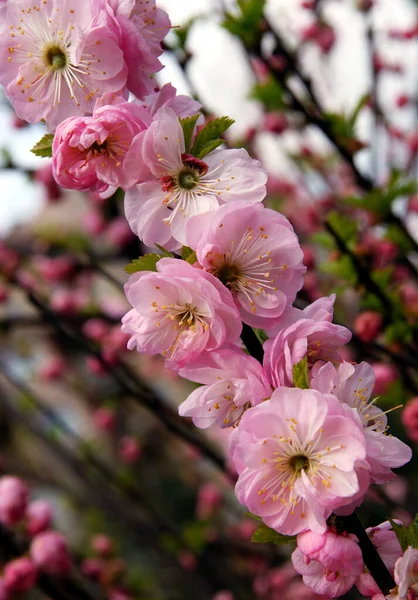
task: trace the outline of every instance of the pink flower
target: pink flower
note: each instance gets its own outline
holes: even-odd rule
[[[179,415],[191,418],[197,427],[206,428],[217,422],[221,427],[228,427],[234,425],[248,407],[259,403],[270,396],[271,390],[261,365],[257,360],[249,356],[242,350],[231,346],[203,354],[200,358],[179,369],[179,374],[187,379],[204,385],[194,390],[184,402],[179,406]]]
[[[144,109],[136,104],[125,102],[123,98],[117,98],[112,105],[102,105],[107,101],[106,97],[96,103],[92,116],[84,117],[70,117],[57,126],[53,144],[53,170],[56,181],[63,187],[73,189],[86,190],[91,188],[102,198],[109,197],[119,187],[124,187],[127,181],[124,166],[125,158],[134,137],[149,126],[152,116]]]
[[[215,485],[208,481],[199,488],[196,509],[196,515],[199,520],[206,520],[212,517],[215,511],[219,508],[222,503],[222,495],[219,489]]]
[[[138,461],[142,453],[142,449],[140,444],[138,440],[131,436],[125,435],[127,436],[123,436],[119,442],[119,447],[118,449],[119,455],[125,464],[131,465]]]
[[[401,419],[403,424],[406,429],[406,432],[409,438],[418,443],[418,396],[410,399],[403,410],[401,414]]]
[[[381,315],[374,311],[366,311],[359,314],[356,319],[354,325],[354,331],[361,341],[368,343],[374,341],[381,331],[383,326],[383,319]]]
[[[184,366],[192,360],[196,360],[203,351],[215,350],[225,343],[235,343],[240,336],[242,324],[230,293],[215,277],[201,270],[193,268],[188,262],[163,257],[157,264],[158,272],[143,271],[130,276],[125,288],[127,298],[133,307],[122,319],[122,331],[131,335],[128,345],[129,349],[137,348],[139,352],[150,354],[160,353],[168,359],[167,364],[170,368]]]
[[[29,534],[33,536],[49,528],[52,518],[52,512],[51,505],[47,501],[40,499],[29,504],[27,511],[27,519],[26,528]]]
[[[401,558],[396,561],[394,575],[395,580],[398,585],[397,595],[392,597],[396,600],[409,600],[418,596],[418,550],[409,546]]]
[[[278,332],[275,338],[267,340],[264,345],[264,365],[266,372],[273,387],[293,385],[293,376],[292,372],[293,366],[307,356],[309,367],[317,361],[340,361],[340,356],[338,350],[351,339],[351,332],[346,328],[332,323],[332,307],[335,300],[334,295],[327,298],[322,298],[316,301],[302,311],[292,308],[283,315],[283,323],[273,330]]]
[[[76,0],[50,0],[38,3],[28,0],[8,0],[7,5],[7,16],[2,23],[3,29],[0,38],[0,59],[1,63],[0,82],[4,86],[18,116],[34,123],[44,119],[51,129],[69,116],[91,112],[96,98],[106,92],[122,92],[126,84],[127,70],[122,51],[119,46],[117,36],[105,12],[93,3]]]
[[[144,108],[154,116],[161,108],[169,108],[174,111],[176,115],[180,118],[190,117],[195,115],[200,112],[202,105],[188,96],[184,95],[177,95],[176,90],[170,83],[166,83],[160,90],[152,92],[144,98],[143,102],[139,102]]]
[[[125,60],[128,67],[128,75],[127,84],[130,91],[138,98],[142,99],[151,92],[155,85],[152,75],[164,68],[158,57],[163,53],[161,42],[169,31],[171,26],[169,18],[166,12],[156,6],[156,0],[149,0],[145,2],[140,0],[106,0],[108,10],[113,16],[118,26],[120,45],[123,51]]]
[[[253,327],[268,328],[276,324],[286,308],[292,303],[303,284],[303,275],[306,270],[302,263],[303,255],[298,239],[286,218],[276,211],[266,208],[261,203],[251,204],[239,201],[221,206],[217,211],[203,214],[190,219],[187,229],[187,245],[195,250],[200,264],[207,271],[219,278],[221,282],[230,289],[240,312],[242,320]]]
[[[92,549],[98,554],[103,557],[107,557],[111,556],[114,550],[114,544],[112,539],[108,536],[104,534],[98,534],[93,538],[92,543]]]
[[[362,573],[363,567],[362,553],[356,541],[350,537],[337,534],[328,529],[325,533],[319,535],[311,531],[299,534],[297,538],[298,546],[292,555],[292,562],[297,572],[301,574],[306,585],[318,594],[326,594],[332,597],[343,596],[354,584],[357,577]]]
[[[66,575],[70,571],[71,565],[71,559],[68,548],[67,542],[63,535],[54,531],[47,531],[37,535],[32,541],[30,548],[30,554],[35,565],[45,572],[52,575]]]
[[[396,561],[402,556],[402,550],[395,534],[389,521],[387,521],[377,526],[366,530],[372,542],[389,571],[393,574]],[[373,578],[365,566],[364,571],[356,580],[356,586],[360,593],[366,596],[371,596],[380,593],[380,590]]]
[[[338,370],[330,363],[314,368],[311,387],[321,392],[334,394],[340,401],[355,409],[360,417],[364,430],[367,453],[366,460],[369,466],[372,483],[383,483],[396,477],[390,469],[402,466],[411,459],[412,453],[411,449],[399,439],[391,435],[386,435],[387,427],[387,418],[384,412],[374,405],[374,401],[370,401],[375,379],[373,368],[365,362],[355,365],[345,362],[339,366]]]
[[[321,394],[316,391],[282,387],[275,390],[270,399],[245,412],[231,442],[230,454],[239,474],[236,490],[237,498],[254,514],[260,516],[267,525],[283,534],[293,535],[309,529],[320,534],[326,532],[326,520],[333,510],[358,492],[359,484],[355,468],[356,461],[365,459],[365,441],[363,432],[358,424],[333,396]]]
[[[0,478],[0,521],[6,525],[14,525],[18,523],[24,518],[28,502],[29,491],[26,485],[21,480],[16,477],[8,476],[4,476]]]
[[[186,153],[183,131],[175,112],[169,108],[162,108],[155,116],[154,121],[147,131],[136,136],[128,153],[125,164],[131,175],[131,185],[139,184],[128,190],[125,199],[125,213],[132,229],[146,245],[151,246],[157,243],[169,249],[175,249],[186,242],[186,228],[188,221],[192,216],[216,209],[222,204],[240,199],[249,202],[261,202],[265,195],[266,174],[257,161],[251,159],[245,150],[214,150],[201,160]]]
[[[35,586],[37,575],[37,571],[33,562],[29,558],[24,557],[8,562],[4,567],[3,582],[7,591],[13,594],[25,593]]]

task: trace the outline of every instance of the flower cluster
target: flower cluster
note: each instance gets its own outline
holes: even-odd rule
[[[53,175],[57,183],[69,189],[90,190],[97,198],[106,199],[120,187],[125,193],[124,211],[131,230],[145,245],[165,252],[134,261],[125,290],[132,309],[122,318],[122,331],[129,336],[128,348],[150,355],[162,354],[167,368],[200,385],[179,407],[180,416],[191,417],[197,427],[232,427],[229,455],[238,475],[235,491],[239,501],[280,535],[298,536],[292,564],[315,592],[339,597],[354,585],[377,594],[374,579],[365,571],[357,539],[329,526],[331,514],[349,515],[362,501],[371,483],[383,484],[394,477],[392,470],[405,464],[411,457],[410,448],[389,434],[386,416],[372,398],[375,376],[372,366],[365,363],[354,365],[344,361],[342,349],[352,338],[349,330],[332,322],[335,296],[320,298],[302,310],[292,305],[305,280],[304,254],[290,222],[280,213],[264,206],[267,174],[245,149],[220,148],[224,131],[231,124],[227,118],[205,122],[198,103],[176,93],[170,85],[154,90],[151,75],[160,69],[161,42],[170,27],[167,15],[150,0],[64,0],[43,0],[37,4],[26,0],[7,0],[0,40],[0,59],[4,65],[0,79],[19,116],[31,122],[43,120],[54,135],[52,147]],[[395,568],[399,590],[398,599],[417,584],[414,549]],[[369,320],[357,324],[357,335],[364,341],[373,340],[382,323]],[[394,541],[394,532],[383,525],[370,533],[378,545]],[[17,502],[11,508],[3,504],[0,495],[0,511],[13,523]],[[255,349],[265,357],[261,362],[246,352]],[[33,550],[39,556],[44,544]],[[137,97],[128,102],[128,91]],[[318,32],[306,38],[318,40]]]

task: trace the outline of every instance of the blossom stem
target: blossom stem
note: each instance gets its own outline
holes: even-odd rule
[[[335,517],[337,528],[354,534],[358,538],[363,557],[364,562],[378,586],[384,595],[388,595],[390,590],[394,588],[396,584],[366,532],[356,512],[346,517],[338,516]],[[247,325],[243,325],[242,339],[251,355],[262,363],[263,359],[263,348],[252,328]]]
[[[396,584],[390,573],[366,532],[357,514],[355,512],[348,516],[336,516],[336,522],[337,528],[353,534],[358,538],[360,547],[362,551],[364,562],[369,571],[383,595],[387,596]]]

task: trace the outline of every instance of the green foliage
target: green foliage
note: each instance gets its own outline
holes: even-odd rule
[[[349,204],[368,211],[376,215],[381,220],[390,220],[393,202],[398,198],[404,196],[408,196],[416,192],[417,188],[417,184],[412,181],[404,181],[400,172],[394,170],[388,183],[387,188],[377,188],[361,197],[349,197],[344,200]]]
[[[411,326],[406,322],[404,320],[400,320],[388,326],[385,330],[385,339],[387,344],[389,345],[393,343],[410,344],[413,338],[413,334]]]
[[[330,126],[337,142],[339,144],[343,146],[353,153],[357,152],[364,147],[363,143],[356,139],[355,130],[355,126],[358,116],[362,109],[367,103],[371,95],[367,94],[360,98],[352,114],[350,115],[343,115],[335,113],[325,113],[324,118]]]
[[[164,256],[157,254],[147,254],[134,260],[124,268],[125,272],[129,274],[133,274],[137,272],[144,271],[152,271],[156,272],[157,270],[156,266],[158,262]]]
[[[321,271],[332,276],[342,280],[346,283],[354,285],[357,283],[357,274],[353,265],[352,261],[348,255],[343,255],[338,258],[331,260],[320,265]]]
[[[183,246],[181,256],[183,260],[191,264],[193,264],[197,261],[197,257],[195,251],[194,251],[190,248],[186,246]]]
[[[161,253],[161,257],[164,257],[173,258],[173,254],[165,249],[164,247],[160,245],[155,243],[155,246],[159,249]]]
[[[192,155],[198,158],[202,158],[222,144],[223,140],[219,139],[234,122],[234,120],[226,116],[224,117],[217,118],[207,123],[207,124],[197,135],[193,146],[190,151]]]
[[[261,27],[266,0],[238,0],[237,4],[241,12],[237,15],[227,14],[222,26],[241,40],[247,48],[252,48],[256,46],[260,43],[262,32]]]
[[[297,541],[296,540],[296,536],[286,536],[281,534],[270,528],[266,524],[261,524],[254,533],[251,539],[252,542],[261,543],[272,543],[276,545],[281,545]]]
[[[333,237],[329,233],[325,231],[320,231],[312,234],[311,238],[312,242],[321,246],[326,249],[331,251],[335,249],[335,241]]]
[[[293,381],[295,387],[302,389],[309,389],[308,366],[307,357],[305,356],[301,361],[294,365],[292,369]]]
[[[194,131],[196,123],[200,116],[200,113],[191,117],[187,117],[179,120],[182,127],[184,136],[186,153],[189,153],[192,141]]]
[[[263,329],[260,329],[254,328],[254,332],[256,335],[261,344],[263,344],[269,339],[267,334],[266,333]]]
[[[52,134],[46,134],[32,147],[31,152],[37,156],[42,157],[52,157],[52,146],[54,135]]]
[[[286,107],[285,93],[284,89],[274,77],[270,76],[266,82],[255,84],[252,89],[250,97],[262,103],[267,111],[270,112],[282,109]]]
[[[349,248],[352,248],[355,244],[357,240],[357,230],[358,226],[356,221],[344,214],[340,213],[336,211],[333,211],[327,215],[327,221],[342,241],[344,241]]]
[[[410,546],[414,548],[418,548],[418,515],[416,515],[414,520],[412,524],[408,527],[398,524],[390,518],[389,520],[394,531],[403,551],[404,551]]]

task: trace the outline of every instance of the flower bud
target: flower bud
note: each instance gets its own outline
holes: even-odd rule
[[[52,512],[51,505],[47,501],[40,499],[29,504],[26,515],[27,515],[27,519],[26,528],[30,536],[36,535],[48,529],[51,523],[52,517]]]
[[[141,447],[137,439],[131,436],[124,436],[119,443],[119,454],[122,460],[127,464],[132,464],[136,462],[140,457],[142,452]]]
[[[372,311],[365,311],[357,316],[354,325],[354,331],[361,341],[368,343],[374,341],[382,330],[383,322],[383,318],[379,313]]]
[[[102,557],[108,557],[113,553],[114,549],[114,544],[111,538],[104,534],[99,534],[93,537],[91,544],[92,548],[96,553]]]
[[[33,562],[29,558],[23,557],[7,563],[4,569],[3,582],[7,592],[13,593],[25,593],[34,587],[37,577],[37,570]]]
[[[115,430],[116,424],[116,415],[114,411],[107,407],[101,407],[94,412],[93,419],[94,423],[97,429],[103,432],[111,433]]]
[[[27,487],[19,478],[8,476],[0,477],[0,521],[6,525],[10,526],[18,523],[24,518],[27,506],[29,492]]]
[[[33,540],[30,547],[30,553],[34,563],[45,572],[52,575],[67,575],[71,567],[71,559],[68,548],[67,542],[63,535],[54,531],[47,531],[37,535]]]

